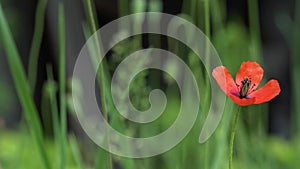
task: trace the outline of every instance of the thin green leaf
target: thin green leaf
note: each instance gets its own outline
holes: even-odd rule
[[[30,85],[30,87],[33,94],[35,88],[37,75],[38,61],[39,55],[42,39],[44,27],[45,14],[47,2],[47,0],[39,0],[36,11],[35,20],[35,24],[33,37],[30,52],[29,57],[28,74],[28,78]]]
[[[64,169],[66,165],[66,150],[65,150],[67,139],[66,140],[67,134],[67,123],[66,102],[66,89],[65,84],[66,84],[65,80],[66,78],[65,71],[66,69],[65,64],[66,66],[65,59],[65,22],[64,11],[64,7],[62,3],[60,3],[59,6],[58,24],[59,48],[59,56],[58,60],[59,66],[59,92],[60,110],[61,130],[61,158],[60,169]]]
[[[7,22],[4,16],[1,4],[0,5],[0,34],[3,42],[3,46],[5,51],[7,55],[7,58],[9,65],[13,78],[19,99],[20,99],[21,103],[25,116],[28,125],[31,133],[37,145],[44,164],[47,169],[51,169],[48,159],[43,141],[43,134],[38,116],[38,113],[31,95],[30,88],[28,82],[26,78],[25,71],[21,62],[20,57],[15,44],[13,38]]]

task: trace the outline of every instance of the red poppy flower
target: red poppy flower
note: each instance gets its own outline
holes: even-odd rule
[[[262,79],[264,71],[258,63],[250,61],[242,63],[240,68],[236,75],[236,81],[234,81],[231,75],[227,69],[223,66],[216,67],[213,71],[212,74],[222,90],[237,104],[243,106],[247,106],[247,105],[264,103],[269,101],[275,97],[279,94],[281,90],[279,84],[277,80],[271,80],[267,82],[264,86],[257,90],[256,90],[258,86]]]

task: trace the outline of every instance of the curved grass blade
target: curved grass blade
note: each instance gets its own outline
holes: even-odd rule
[[[29,56],[28,75],[28,79],[30,86],[32,94],[34,93],[36,83],[37,73],[38,61],[41,44],[43,35],[44,27],[45,14],[47,2],[47,0],[39,0],[36,11],[35,20],[34,32],[32,42]]]

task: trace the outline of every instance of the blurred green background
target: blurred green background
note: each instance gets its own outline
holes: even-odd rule
[[[200,90],[200,96],[206,98],[201,100],[198,118],[193,128],[186,138],[170,151],[150,158],[132,159],[113,155],[96,146],[82,130],[73,108],[71,87],[72,73],[76,59],[87,38],[104,25],[121,16],[139,12],[154,11],[177,15],[186,19],[193,23],[205,33],[216,49],[223,63],[234,76],[243,61],[252,60],[261,64],[265,71],[264,82],[272,78],[279,80],[281,91],[280,95],[268,103],[243,107],[238,124],[234,148],[233,167],[241,169],[297,169],[300,165],[300,78],[300,0],[243,0],[119,0],[70,0],[58,1],[36,0],[24,1],[0,0],[0,169],[50,169],[55,168],[136,169],[179,169],[188,168],[211,169],[222,169],[228,167],[229,134],[233,112],[237,109],[231,100],[227,100],[222,120],[213,136],[204,144],[198,144],[198,138],[209,107],[210,85],[207,81],[207,73],[202,63],[188,47],[173,39],[152,34],[135,36],[119,43],[107,54],[106,61],[100,69],[98,102],[103,101],[105,97],[110,98],[109,94],[100,94],[108,85],[114,70],[124,58],[135,51],[152,46],[169,50],[181,57],[194,73]],[[165,92],[168,98],[168,104],[163,116],[156,121],[145,125],[133,123],[119,116],[110,99],[105,102],[107,109],[105,114],[114,128],[128,135],[143,137],[154,135],[168,128],[174,121],[179,110],[180,96],[176,83],[165,73],[155,70],[147,70],[138,74],[131,84],[130,95],[134,106],[141,110],[145,110],[149,107],[148,96],[151,89],[160,88]],[[77,89],[75,93],[80,95],[80,84]]]

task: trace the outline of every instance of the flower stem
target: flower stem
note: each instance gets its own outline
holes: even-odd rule
[[[232,162],[233,146],[235,134],[235,131],[239,115],[239,114],[241,107],[242,106],[238,106],[238,108],[234,116],[234,117],[232,125],[230,140],[229,151],[229,169],[233,168],[232,167]]]

